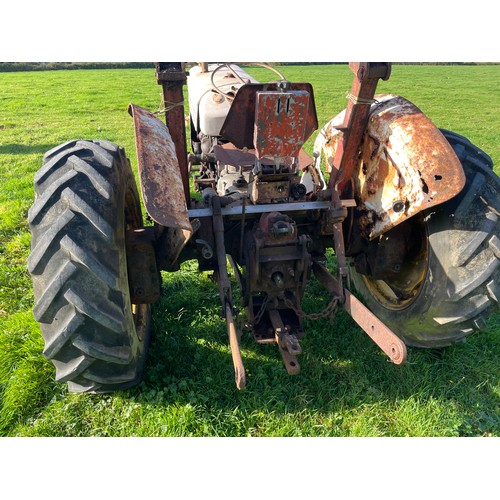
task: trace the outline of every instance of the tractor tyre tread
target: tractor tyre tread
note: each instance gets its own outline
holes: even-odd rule
[[[138,197],[129,162],[122,148],[106,141],[70,141],[46,153],[43,164],[35,177],[35,200],[28,217],[32,236],[32,250],[28,260],[28,269],[32,277],[35,296],[34,317],[39,322],[45,343],[44,356],[53,362],[56,369],[56,381],[67,382],[71,392],[109,392],[127,388],[139,382],[144,364],[147,334],[147,325],[142,331],[137,331],[130,301],[126,269],[125,228],[125,192],[132,192],[136,201]]]
[[[429,267],[425,281],[417,298],[405,309],[396,311],[382,307],[371,294],[357,273],[353,273],[353,281],[357,290],[366,300],[370,308],[409,345],[430,348],[440,348],[463,341],[472,333],[486,327],[486,319],[495,306],[499,306],[500,256],[499,248],[500,226],[499,222],[500,180],[494,172],[491,158],[464,137],[446,130],[441,130],[462,163],[466,176],[466,185],[458,195],[443,204],[426,211],[424,215],[429,233]]]

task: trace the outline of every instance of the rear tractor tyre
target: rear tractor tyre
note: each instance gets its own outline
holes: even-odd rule
[[[431,348],[440,348],[462,341],[470,334],[485,327],[487,317],[494,308],[499,306],[500,294],[500,178],[493,172],[491,159],[467,139],[457,134],[442,130],[463,165],[467,180],[465,187],[456,197],[413,218],[383,235],[397,244],[397,238],[406,238],[414,242],[398,275],[381,280],[360,274],[352,268],[351,277],[356,290],[365,300],[370,309],[409,345]]]
[[[29,212],[29,223],[32,236],[28,268],[32,278],[35,298],[34,317],[39,322],[45,343],[44,356],[55,364],[57,382],[67,382],[70,392],[110,392],[131,387],[141,380],[149,337],[150,305],[131,305],[128,281],[125,236],[126,230],[141,227],[143,223],[138,193],[130,165],[123,149],[107,141],[72,141],[57,147],[45,154],[44,163],[35,176],[35,201]]]

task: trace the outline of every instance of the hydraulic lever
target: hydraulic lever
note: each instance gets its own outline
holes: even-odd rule
[[[212,198],[213,218],[213,226],[218,268],[218,273],[216,273],[223,313],[225,315],[234,368],[235,372],[235,381],[237,388],[241,390],[245,388],[246,384],[246,378],[239,343],[239,335],[237,331],[233,316],[233,310],[231,286],[228,275],[226,254],[224,240],[224,225],[221,210],[220,199],[215,196]]]

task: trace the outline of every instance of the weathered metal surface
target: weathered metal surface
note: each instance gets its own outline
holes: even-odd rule
[[[354,75],[351,91],[348,95],[348,102],[343,122],[341,126],[343,133],[342,140],[339,142],[333,162],[334,166],[338,171],[337,175],[330,176],[329,186],[332,190],[335,183],[339,182],[339,191],[342,191],[344,187],[350,180],[358,162],[359,151],[368,120],[370,109],[379,79],[382,78],[387,79],[390,74],[390,63],[350,63],[349,66]]]
[[[215,145],[213,149],[216,159],[222,164],[227,165],[231,165],[235,167],[253,167],[256,161],[255,152],[253,149],[240,150],[230,143],[227,143],[222,145]]]
[[[257,92],[256,99],[256,110],[254,134],[254,145],[259,159],[265,156],[285,158],[284,157],[297,157],[304,141],[307,113],[309,106],[309,94],[305,91],[285,91],[281,92]]]
[[[214,213],[212,219],[216,255],[217,259],[217,272],[215,275],[217,280],[222,308],[225,316],[235,374],[235,382],[238,389],[244,389],[246,384],[246,378],[239,345],[239,336],[234,322],[233,313],[231,284],[228,276],[226,252],[224,240],[224,223],[221,213],[220,198],[214,197],[212,200]]]
[[[223,164],[238,167],[247,167],[254,166],[257,158],[256,157],[254,149],[247,149],[243,150],[237,149],[232,143],[225,143],[227,144],[214,146],[214,152],[217,160]],[[299,170],[303,170],[312,164],[313,160],[303,149],[300,149],[298,156],[298,166]],[[259,161],[263,165],[271,165],[274,163],[272,159],[263,158]]]
[[[181,62],[155,62],[155,75],[158,82],[166,81],[167,82],[178,81],[182,83],[186,83],[185,63]]]
[[[153,243],[154,237],[152,233],[152,228],[141,228],[127,231],[126,236],[127,263],[129,287],[132,304],[148,304],[156,302],[160,298],[161,284],[160,275],[156,265],[156,258]]]
[[[239,148],[253,148],[256,98],[258,92],[262,92],[275,91],[279,90],[277,83],[269,83],[265,84],[247,84],[242,86],[237,93],[221,130],[221,135],[223,139],[229,141]],[[305,91],[309,93],[310,101],[307,113],[304,140],[305,142],[318,127],[313,91],[311,84],[307,83],[290,83],[286,91]]]
[[[263,214],[260,220],[246,240],[246,254],[245,259],[247,267],[248,286],[252,293],[265,292],[271,297],[276,297],[286,291],[297,293],[300,298],[310,273],[310,255],[308,251],[309,237],[305,235],[299,235],[295,222],[287,216],[278,212],[274,212],[270,214]]]
[[[324,162],[324,166],[326,173],[331,174],[333,169],[335,156],[337,151],[341,145],[343,134],[341,128],[345,117],[346,109],[344,109],[322,127],[316,138],[313,149],[316,157],[319,158],[323,157]],[[318,160],[316,162],[316,166],[319,167]],[[331,195],[332,188],[330,188],[329,190]],[[320,159],[319,164],[321,164]]]
[[[385,80],[389,79],[391,73],[392,67],[391,63],[383,62],[350,62],[349,67],[356,76],[359,81],[363,81],[372,78],[377,78]]]
[[[165,115],[165,122],[171,135],[172,140],[174,144],[181,177],[186,204],[189,208],[190,202],[189,177],[189,169],[187,155],[185,118],[183,90],[183,86],[186,82],[185,63],[179,62],[160,62],[155,63],[157,83],[162,85],[163,102]]]
[[[358,203],[359,223],[362,235],[370,239],[377,237],[393,227],[423,210],[433,207],[450,199],[461,191],[465,183],[465,178],[461,164],[453,150],[443,135],[427,117],[414,105],[402,97],[390,95],[378,95],[376,103],[372,105],[367,128],[361,148],[359,162],[354,173],[356,198]],[[323,147],[327,163],[335,156],[342,132],[335,128],[342,119],[339,115],[324,127],[315,148]]]
[[[192,234],[192,228],[189,220],[182,182],[174,144],[170,135],[169,130],[154,114],[138,106],[129,104],[129,112],[134,120],[135,136],[140,183],[144,202],[147,212],[155,222],[170,229],[168,237],[169,245],[167,259],[171,262],[175,261]]]
[[[343,306],[355,321],[382,350],[394,364],[402,364],[406,361],[407,353],[406,344],[380,320],[349,291],[344,290],[346,300]]]
[[[297,340],[304,335],[300,318],[285,300],[285,295],[294,303],[299,303],[310,274],[311,257],[308,248],[311,239],[305,235],[299,235],[296,222],[285,214],[274,211],[266,211],[246,234],[244,240],[244,253],[245,271],[243,275],[244,285],[245,304],[255,340],[260,343],[278,343],[286,367],[289,373],[298,373],[299,365],[295,357],[301,351]]]
[[[290,212],[303,212],[320,210],[324,209],[328,209],[331,205],[329,201],[311,201],[309,202],[301,202],[273,204],[254,205],[238,206],[224,207],[220,210],[223,216],[243,216],[243,212],[247,215],[254,215],[264,213],[271,211]],[[212,208],[196,208],[194,209],[189,209],[188,214],[190,218],[207,217],[213,214]],[[344,207],[351,207],[355,206],[352,200],[341,200]]]
[[[235,375],[235,383],[238,389],[241,390],[245,389],[246,385],[246,376],[239,345],[239,340],[230,304],[226,302],[225,312],[226,322],[228,333],[232,357]]]
[[[395,364],[401,364],[405,362],[407,355],[406,344],[367,308],[348,290],[343,288],[344,301],[342,306],[351,316],[354,320],[382,350],[390,359]],[[315,262],[313,265],[313,271],[319,282],[332,294],[337,295],[341,292],[342,286],[339,282],[322,264]]]
[[[279,212],[270,212],[262,215],[259,221],[258,228],[256,231],[258,237],[264,241],[266,245],[274,246],[283,244],[290,242],[295,241],[297,237],[297,227],[295,222],[286,215]]]
[[[269,316],[275,336],[275,341],[279,349],[288,374],[293,375],[300,373],[300,365],[297,359],[296,355],[301,353],[301,349],[297,339],[294,335],[290,334],[287,327],[283,322],[279,311],[275,309],[269,311]]]
[[[265,182],[266,176],[261,179],[255,176],[249,184],[249,197],[253,204],[262,204],[285,203],[289,201],[290,185],[290,178],[288,177],[278,181],[270,182]]]

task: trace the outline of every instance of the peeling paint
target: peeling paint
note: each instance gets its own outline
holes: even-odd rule
[[[144,202],[147,212],[155,222],[172,230],[171,257],[174,261],[191,236],[192,230],[188,215],[180,169],[175,150],[175,146],[167,126],[152,113],[138,106],[130,104],[129,113],[133,116],[140,183]]]
[[[256,92],[256,110],[254,134],[254,143],[258,158],[266,156],[277,157],[297,157],[304,141],[309,104],[309,92],[299,90],[286,92]]]
[[[465,178],[461,164],[452,148],[437,127],[413,104],[400,96],[388,95],[376,95],[376,102],[372,105],[368,125],[361,150],[360,161],[355,174],[356,197],[360,215],[359,222],[362,234],[372,239],[421,211],[449,200],[463,189]],[[336,128],[342,123],[344,111],[328,123],[322,130],[315,144],[315,151],[322,149],[327,165],[329,157],[334,159],[338,141],[342,136],[342,132]]]

